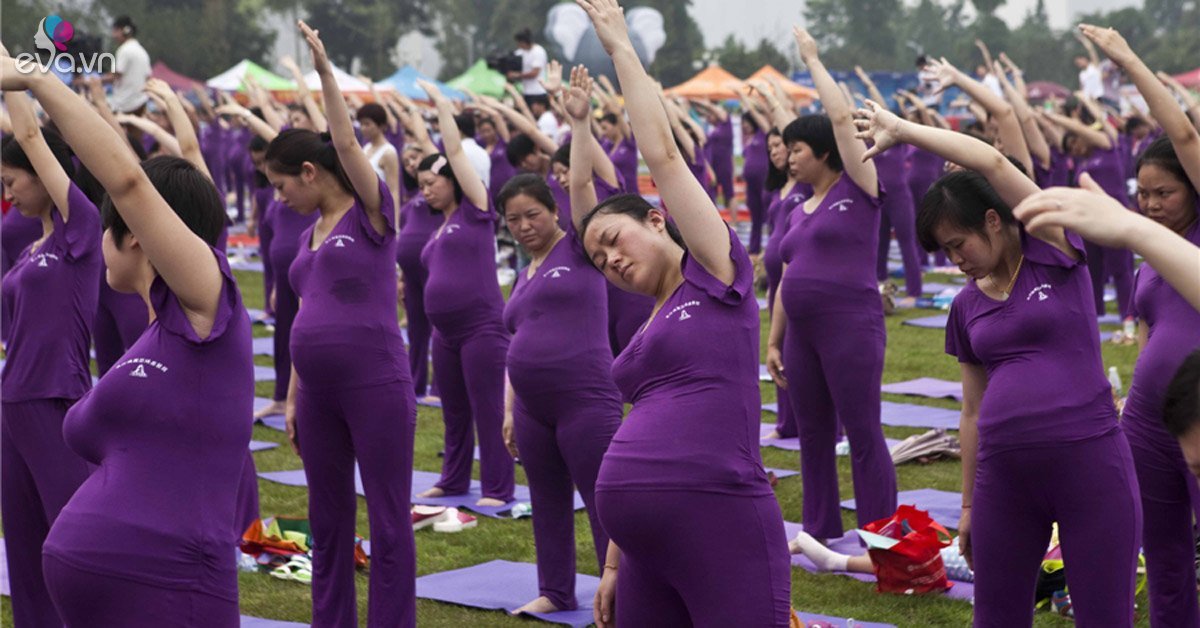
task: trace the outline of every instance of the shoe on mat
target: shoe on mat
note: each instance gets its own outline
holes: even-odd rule
[[[433,524],[433,531],[441,533],[456,533],[467,529],[476,527],[477,523],[477,518],[471,515],[462,512],[454,508],[449,508],[445,514],[445,518],[441,521],[437,522]]]

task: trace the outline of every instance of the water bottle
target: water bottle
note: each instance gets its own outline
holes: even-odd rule
[[[518,519],[532,516],[532,507],[531,503],[525,502],[515,504],[511,510],[511,517],[514,519]]]
[[[1123,322],[1123,331],[1125,338],[1132,340],[1136,340],[1137,328],[1136,322],[1133,317],[1126,317]]]
[[[1121,397],[1123,388],[1121,379],[1117,367],[1113,366],[1108,369],[1108,381],[1112,387],[1113,393],[1116,397]]]

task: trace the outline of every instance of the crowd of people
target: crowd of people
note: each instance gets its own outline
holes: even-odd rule
[[[867,95],[856,97],[825,69],[814,37],[795,29],[800,58],[811,72],[823,113],[801,115],[778,85],[753,83],[738,107],[670,98],[641,65],[617,0],[578,0],[615,67],[616,85],[578,65],[566,74],[525,31],[518,34],[523,92],[455,104],[433,83],[421,82],[428,106],[381,89],[369,103],[341,94],[318,30],[298,23],[322,87],[286,105],[250,81],[243,102],[198,90],[192,99],[151,78],[136,94],[122,86],[149,64],[127,17],[113,25],[127,61],[118,73],[76,87],[0,54],[6,120],[0,181],[13,210],[4,216],[2,514],[15,626],[238,625],[236,543],[258,512],[257,479],[248,447],[253,419],[283,413],[289,442],[304,462],[313,545],[313,625],[357,625],[354,560],[356,462],[370,510],[369,626],[415,626],[416,551],[410,513],[417,402],[435,395],[441,402],[446,453],[439,482],[420,497],[467,494],[477,442],[483,507],[512,503],[517,455],[531,485],[539,592],[520,612],[576,609],[573,491],[583,498],[601,576],[594,603],[596,625],[788,626],[803,592],[791,590],[790,553],[803,552],[825,568],[870,571],[869,561],[831,554],[823,543],[843,536],[835,443],[848,437],[859,527],[897,510],[897,477],[881,427],[881,387],[887,339],[879,287],[893,233],[901,252],[908,297],[919,297],[927,253],[941,255],[968,278],[949,311],[944,350],[962,366],[962,512],[956,549],[973,572],[975,626],[1031,626],[1038,567],[1057,524],[1077,624],[1132,626],[1139,549],[1144,551],[1153,626],[1200,626],[1194,536],[1200,464],[1200,109],[1144,64],[1115,30],[1082,25],[1084,88],[1075,98],[1042,111],[1028,102],[1023,73],[1003,53],[973,78],[942,59],[922,59],[922,77],[937,90],[957,85],[971,100],[976,121],[955,131],[925,94],[883,95],[860,68]],[[275,402],[255,415],[250,319],[224,249],[229,229],[241,222],[260,242],[268,309],[274,318]],[[774,437],[800,437],[804,532],[790,543],[760,452],[762,353],[781,406]],[[1141,348],[1127,401],[1119,413],[1101,359],[1097,318],[1111,279],[1122,317],[1138,321]],[[1137,87],[1149,111],[1122,115],[1093,86],[1100,55]],[[730,228],[717,207],[735,205],[733,127],[739,116],[749,230]],[[497,278],[497,238],[511,238],[521,250],[507,301]],[[760,261],[767,282],[769,327],[763,351],[755,278]],[[659,203],[638,186],[639,156],[649,171]],[[94,344],[100,379],[92,385],[89,352]],[[102,82],[116,82],[110,105]]]

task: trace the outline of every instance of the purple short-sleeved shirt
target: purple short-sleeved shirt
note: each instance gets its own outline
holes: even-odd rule
[[[638,177],[638,148],[634,137],[630,135],[614,146],[613,142],[607,139],[602,140],[601,144],[608,154],[620,176],[623,184],[622,189],[625,193],[639,194]]]
[[[433,234],[445,221],[443,213],[432,209],[419,192],[401,208],[401,228],[398,236],[397,253],[397,262],[405,273],[419,272],[424,273],[421,263],[421,253]]]
[[[0,275],[7,273],[17,258],[27,246],[41,237],[43,231],[41,221],[34,218],[28,218],[22,215],[17,208],[13,207],[3,217],[0,227],[0,246],[3,250],[0,262]]]
[[[733,155],[733,139],[732,116],[727,116],[724,120],[712,126],[708,134],[708,140],[706,147],[710,160],[714,162],[732,159]]]
[[[302,248],[301,235],[317,221],[318,213],[301,215],[281,201],[276,200],[270,203],[264,216],[262,230],[263,238],[269,240],[267,254],[277,281],[287,281],[290,286],[289,274],[290,268]]]
[[[508,181],[516,175],[517,169],[507,160],[507,143],[501,138],[497,138],[496,143],[488,153],[491,165],[490,170],[489,195],[493,201]]]
[[[743,174],[746,179],[759,178],[766,178],[769,166],[769,157],[767,149],[767,138],[765,133],[760,130],[755,132],[744,144],[743,151]],[[747,190],[747,194],[753,193],[753,190]]]
[[[477,208],[465,196],[456,210],[429,240],[421,253],[421,262],[429,273],[424,292],[426,311],[432,323],[437,327],[480,324],[500,321],[504,305],[503,298],[496,275],[495,244],[495,228],[498,218],[490,203],[487,208]]]
[[[3,279],[3,291],[7,353],[0,392],[6,402],[59,398],[74,400],[84,395],[91,387],[89,356],[91,333],[99,298],[99,276],[103,267],[99,211],[75,184],[71,182],[68,193],[69,219],[65,224],[58,208],[51,208],[53,231],[35,252],[26,246]]]
[[[383,235],[376,231],[361,200],[355,196],[353,206],[339,220],[316,251],[312,251],[315,224],[302,234],[299,252],[289,271],[290,283],[302,301],[293,326],[290,343],[292,361],[302,386],[309,390],[342,390],[410,380],[409,368],[397,318],[396,243],[392,197],[384,181],[378,180],[381,210],[386,226]]]
[[[625,400],[634,406],[615,435],[602,463],[595,490],[689,490],[755,496],[772,494],[762,467],[759,445],[761,405],[758,377],[760,332],[758,307],[753,293],[753,266],[744,247],[730,230],[730,255],[736,269],[732,285],[725,285],[685,253],[681,262],[683,282],[613,363],[612,376]]]
[[[1077,166],[1076,185],[1078,185],[1078,175],[1087,172],[1106,193],[1123,204],[1129,203],[1125,173],[1125,165],[1120,144],[1114,141],[1111,149],[1105,150],[1098,148],[1093,149],[1091,154]]]
[[[791,214],[801,206],[808,197],[804,192],[805,184],[794,183],[784,196],[779,195],[777,191],[771,192],[771,200],[767,214],[771,222],[772,229],[763,253],[763,264],[770,285],[777,286],[782,278],[783,264],[781,245],[784,237],[792,224]]]
[[[1161,277],[1148,262],[1139,268],[1135,282],[1134,301],[1137,315],[1147,324],[1149,331],[1147,342],[1138,357],[1123,414],[1125,421],[1135,422],[1161,430],[1165,389],[1186,357],[1200,346],[1200,314],[1172,287]],[[1185,236],[1192,244],[1200,246],[1200,222],[1194,222]]]
[[[905,143],[891,147],[873,158],[881,186],[888,190],[894,190],[897,194],[904,193],[907,189],[909,177],[909,158],[912,152],[911,147]]]
[[[173,589],[186,589],[237,601],[237,578],[234,555],[236,497],[250,437],[253,400],[253,364],[251,352],[251,325],[225,256],[212,249],[225,280],[212,331],[207,338],[199,338],[173,292],[159,276],[152,285],[150,295],[156,318],[116,365],[65,416],[63,431],[67,444],[83,458],[98,466],[60,513],[44,545],[44,553],[80,569]]]
[[[1102,436],[1116,427],[1116,411],[1103,367],[1092,287],[1079,238],[1068,236],[1081,259],[1074,260],[1053,246],[1022,232],[1024,260],[1009,298],[1001,303],[985,295],[972,280],[955,299],[951,308],[946,329],[946,353],[957,357],[960,362],[985,366],[988,379],[980,408],[978,425],[981,454],[1012,447],[1059,444]]]

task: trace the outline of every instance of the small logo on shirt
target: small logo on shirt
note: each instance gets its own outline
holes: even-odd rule
[[[568,272],[572,270],[570,267],[562,266],[557,266],[543,273],[543,277],[560,278],[564,272]]]
[[[682,321],[690,319],[692,317],[689,313],[686,308],[700,306],[700,301],[692,300],[675,307],[669,312],[666,318],[670,319],[678,313],[678,320]]]
[[[457,224],[451,224],[446,226],[443,230],[443,235],[448,235],[458,230],[461,226]]]
[[[143,379],[149,379],[149,374],[145,367],[156,369],[162,373],[166,373],[169,369],[160,362],[153,360],[141,358],[135,358],[121,362],[114,366],[113,370],[119,369],[127,365],[135,365],[135,368],[128,374],[132,377]]]
[[[1027,296],[1027,301],[1031,301],[1036,294],[1038,301],[1046,301],[1049,297],[1047,291],[1051,290],[1052,286],[1048,284],[1041,284],[1030,291]]]
[[[51,253],[40,253],[33,256],[37,261],[36,266],[44,268],[50,267],[47,260],[51,260],[55,262],[59,261],[59,257]]]
[[[843,199],[831,204],[830,209],[838,211],[843,212],[847,211],[854,202],[854,199]]]
[[[333,247],[338,248],[343,248],[346,246],[345,242],[354,243],[355,241],[353,237],[346,235],[336,235],[325,240],[324,245],[334,241]]]

